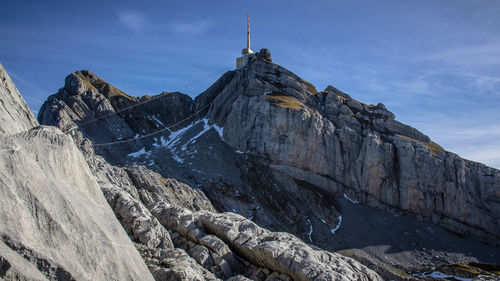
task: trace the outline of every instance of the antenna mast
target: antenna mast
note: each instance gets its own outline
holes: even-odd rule
[[[250,20],[249,11],[247,14],[247,49],[250,50]]]

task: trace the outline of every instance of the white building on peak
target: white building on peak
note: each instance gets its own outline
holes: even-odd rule
[[[237,68],[241,68],[247,65],[249,61],[255,54],[250,48],[250,23],[249,12],[247,15],[247,47],[241,50],[242,56],[237,58],[236,59],[236,66]]]

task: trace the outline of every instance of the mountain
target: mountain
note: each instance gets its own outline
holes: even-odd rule
[[[54,127],[40,126],[13,84],[2,65],[0,65],[0,95],[2,107],[0,129],[0,280],[154,280],[144,262],[118,221],[107,203],[95,178],[92,174],[84,158],[71,137]]]
[[[1,228],[0,279],[8,280],[152,280],[248,280],[382,280],[375,272],[351,258],[312,247],[291,234],[274,232],[262,228],[246,218],[234,213],[218,213],[201,189],[164,176],[143,166],[127,167],[109,164],[103,157],[94,153],[91,141],[79,137],[82,133],[73,131],[65,134],[55,126],[38,126],[21,133],[3,136],[0,140],[2,176],[1,180],[2,204],[0,211]],[[60,91],[69,100],[95,101],[98,108],[110,109],[107,99]],[[65,118],[77,118],[93,111],[71,105],[70,115],[53,116],[51,120],[64,129]],[[15,95],[4,95],[3,103],[10,105],[8,112],[20,112],[26,108],[25,103]],[[80,90],[82,86],[97,89],[101,80],[93,81],[95,86],[70,76],[67,80],[68,90]],[[178,104],[186,99],[184,95],[169,95],[164,98],[170,102],[172,111],[181,114]],[[109,86],[102,85],[108,96],[119,95],[131,102],[139,101]],[[31,128],[33,124],[14,119],[6,128]],[[53,104],[44,106],[45,110],[57,109],[65,104],[52,97]],[[118,119],[111,117],[106,125],[121,124]],[[105,127],[96,127],[94,132],[105,133]],[[127,132],[127,127],[112,127]],[[1,88],[12,84],[10,80]],[[138,125],[146,121],[138,119]]]
[[[395,120],[395,116],[381,104],[368,106],[331,86],[320,92],[311,84],[286,69],[272,62],[270,52],[264,48],[243,68],[227,72],[194,100],[179,92],[166,92],[153,96],[131,97],[86,69],[67,76],[63,87],[43,104],[38,117],[40,124],[55,126],[77,146],[92,176],[115,215],[156,280],[383,280],[419,280],[426,277],[408,274],[417,269],[434,270],[439,265],[442,272],[465,277],[494,271],[495,267],[476,262],[499,263],[500,171],[462,158],[443,149],[419,131]],[[457,263],[469,265],[448,266]]]

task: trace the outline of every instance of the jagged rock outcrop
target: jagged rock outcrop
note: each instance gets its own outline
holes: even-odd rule
[[[40,109],[38,118],[41,124],[50,124],[58,127],[67,132],[92,135],[94,143],[104,143],[124,140],[147,134],[165,128],[166,124],[173,125],[172,129],[177,129],[187,124],[183,120],[193,112],[195,105],[189,96],[179,93],[163,93],[154,97],[146,96],[139,98],[130,96],[106,82],[88,70],[82,70],[74,73],[66,77],[64,87],[59,90],[57,94],[50,96]],[[138,141],[133,143],[127,142],[120,146],[102,147],[99,154],[106,155],[109,161],[121,159],[116,156],[122,154],[124,150],[131,150],[151,143],[150,138],[143,141]],[[86,124],[80,127],[75,124]],[[77,127],[80,131],[74,131]]]
[[[116,215],[142,255],[156,280],[214,280],[218,279],[243,280],[291,280],[289,274],[304,274],[293,272],[307,269],[308,274],[300,280],[314,280],[325,268],[339,275],[338,271],[349,273],[352,278],[358,277],[362,280],[380,280],[377,274],[352,259],[330,254],[332,258],[345,261],[355,267],[343,269],[326,264],[319,258],[308,259],[308,254],[316,252],[295,238],[294,247],[297,251],[306,251],[301,258],[305,260],[300,270],[284,264],[279,267],[269,268],[262,262],[255,264],[246,257],[232,251],[233,241],[224,236],[225,242],[217,235],[212,234],[201,221],[200,214],[207,218],[216,216],[214,207],[199,187],[192,187],[173,178],[165,177],[173,171],[160,169],[161,174],[144,167],[127,162],[120,165],[111,165],[106,159],[116,160],[127,155],[133,159],[138,159],[149,153],[144,148],[141,153],[129,153],[143,144],[148,150],[163,145],[179,142],[178,153],[191,150],[187,145],[198,141],[198,137],[212,128],[204,125],[201,133],[187,134],[185,140],[171,139],[171,135],[179,135],[170,131],[174,131],[179,118],[173,118],[169,114],[177,115],[168,110],[164,111],[165,117],[159,121],[170,127],[165,133],[156,135],[156,141],[146,140],[119,148],[93,147],[89,139],[96,143],[107,139],[106,134],[94,135],[92,129],[74,130],[78,126],[85,127],[89,121],[97,123],[89,126],[108,126],[100,131],[123,131],[124,125],[137,120],[137,115],[144,115],[143,111],[132,112],[125,106],[120,108],[118,102],[113,103],[106,91],[112,87],[101,84],[101,80],[89,72],[81,72],[68,76],[65,87],[47,101],[40,112],[39,118],[42,123],[49,123],[68,130],[79,145],[105,196]],[[274,239],[286,241],[294,236],[284,234],[267,232],[269,241]],[[99,116],[106,116],[105,111],[117,112],[116,120],[101,120]],[[130,135],[149,133],[141,128],[130,126]],[[113,104],[113,109],[100,110],[99,104]],[[164,99],[160,103],[167,101],[174,105],[177,101],[168,100],[162,96],[156,96],[151,99]],[[224,182],[214,182],[214,188],[227,188]],[[191,114],[196,111],[205,112],[199,105],[191,110]],[[224,223],[230,224],[233,217],[226,213],[227,218]],[[222,79],[231,80],[231,74],[227,74]],[[153,169],[164,163],[153,163]],[[157,113],[153,111],[144,116],[151,116]],[[121,95],[114,100],[120,100],[125,98]],[[218,204],[227,199],[222,196]],[[170,217],[164,216],[165,212],[169,213]],[[234,158],[235,152],[229,151]],[[217,90],[217,85],[211,88]],[[269,262],[273,258],[268,256]]]
[[[361,103],[331,87],[318,94],[309,83],[281,67],[263,60],[256,60],[238,73],[216,97],[207,115],[219,126],[224,127],[224,138],[227,143],[238,150],[270,159],[274,168],[300,180],[305,180],[316,186],[338,194],[345,193],[370,206],[383,209],[399,209],[422,216],[452,231],[473,236],[497,245],[500,237],[500,171],[481,164],[466,160],[444,150],[419,131],[394,120],[394,116],[381,104],[374,106]]]
[[[17,89],[5,70],[0,63],[0,101],[2,101],[0,104],[0,136],[9,135],[23,132],[39,124],[38,122]]]
[[[42,124],[54,125],[71,134],[82,151],[104,194],[119,220],[132,238],[156,279],[243,280],[284,280],[328,276],[333,279],[340,271],[350,279],[379,278],[354,261],[311,248],[287,234],[269,232],[258,227],[254,223],[274,231],[285,231],[295,234],[304,241],[331,250],[343,215],[336,198],[344,195],[348,201],[395,213],[410,213],[429,220],[454,232],[472,236],[498,246],[500,206],[500,171],[466,160],[443,149],[418,130],[396,121],[394,115],[383,104],[367,105],[330,86],[320,92],[311,84],[282,67],[272,63],[269,50],[261,50],[246,67],[226,73],[208,89],[194,100],[180,93],[164,93],[158,96],[138,98],[128,96],[88,71],[75,72],[66,79],[64,88],[49,98],[40,111],[38,118]],[[287,253],[280,253],[283,248],[295,251],[298,265],[287,265]],[[183,275],[181,269],[184,265],[175,264],[176,257],[193,270]],[[228,214],[215,214],[214,210],[237,213],[247,218]],[[389,273],[385,277],[393,279],[397,274]],[[278,246],[260,248],[261,244]],[[250,245],[239,240],[248,238]]]

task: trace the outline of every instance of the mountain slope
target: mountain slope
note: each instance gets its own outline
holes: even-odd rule
[[[0,279],[4,280],[149,280],[153,279],[140,256],[118,222],[103,196],[80,151],[74,143],[72,138],[54,127],[38,126],[30,111],[1,66],[0,73],[4,79],[0,84],[0,99],[6,114],[13,118],[3,120],[1,125],[3,130],[0,141]]]
[[[308,242],[328,250],[338,250],[339,245],[346,247],[360,247],[363,242],[337,241],[343,231],[342,224],[343,212],[361,213],[361,207],[345,205],[355,201],[383,211],[379,216],[395,225],[403,222],[395,216],[407,215],[406,229],[401,229],[389,234],[376,227],[371,230],[378,231],[380,240],[372,243],[389,243],[404,252],[400,255],[372,250],[381,245],[365,245],[364,256],[359,259],[373,266],[387,278],[398,278],[384,264],[404,268],[435,265],[436,260],[424,258],[412,244],[423,238],[409,235],[408,247],[397,245],[396,237],[419,231],[413,224],[425,227],[417,221],[423,218],[452,231],[498,245],[500,207],[500,171],[466,160],[444,150],[419,131],[394,120],[394,115],[382,105],[366,105],[330,86],[320,93],[309,83],[282,67],[272,63],[268,52],[260,52],[247,67],[226,73],[208,89],[194,100],[180,93],[164,93],[158,96],[137,98],[128,96],[88,71],[75,72],[67,77],[64,87],[43,105],[38,117],[41,123],[57,126],[71,134],[80,147],[95,175],[115,187],[108,190],[125,190],[147,210],[171,231],[181,233],[164,221],[155,207],[162,199],[192,211],[228,211],[239,214],[271,230],[293,233]],[[462,251],[476,242],[462,240],[440,230],[432,247],[443,241],[456,241],[450,249],[439,249],[445,252]],[[177,202],[171,202],[172,195],[163,192],[166,179],[185,183],[182,188],[189,196],[180,197]],[[473,255],[493,261],[500,259],[493,248],[478,244]],[[443,262],[475,260],[473,256],[452,255]],[[100,184],[110,204],[114,205],[114,200]],[[197,203],[185,202],[194,195]],[[433,225],[426,224],[426,228],[436,231]],[[172,239],[174,246],[185,245]],[[115,212],[120,219],[119,210],[114,206]],[[223,241],[234,247],[233,241]],[[430,251],[424,251],[424,256],[431,255]],[[153,173],[154,177],[140,176]],[[124,182],[115,179],[118,174]]]
[[[500,232],[499,218],[500,214],[500,171],[484,165],[463,159],[443,149],[417,130],[394,120],[394,115],[382,105],[366,105],[331,87],[317,94],[309,84],[282,67],[263,60],[257,60],[233,79],[215,98],[207,115],[209,119],[224,128],[224,140],[235,149],[266,158],[272,162],[272,167],[297,179],[306,181],[316,186],[335,193],[344,193],[363,203],[376,208],[389,210],[395,208],[423,216],[452,231],[474,236],[492,243],[498,243]]]

